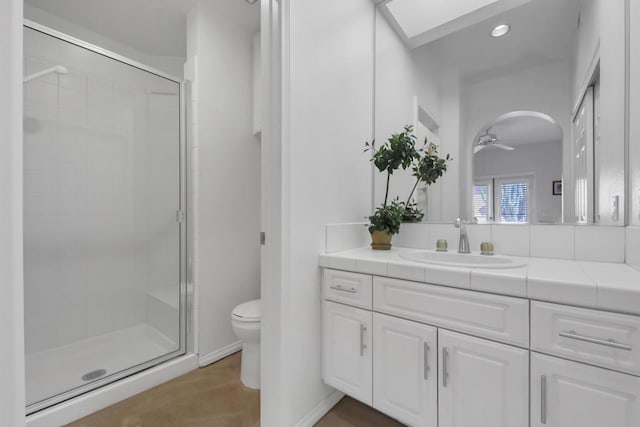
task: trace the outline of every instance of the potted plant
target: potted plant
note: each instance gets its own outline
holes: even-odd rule
[[[366,151],[372,150],[371,160],[379,171],[386,174],[386,185],[384,201],[369,218],[370,224],[368,228],[372,238],[372,248],[379,250],[390,250],[392,237],[399,232],[402,222],[419,222],[425,215],[411,199],[418,185],[422,182],[428,185],[433,183],[445,173],[450,157],[440,158],[437,152],[437,147],[432,143],[428,144],[425,138],[425,145],[421,150],[416,149],[416,140],[412,126],[407,125],[402,132],[393,135],[380,147],[375,148],[375,142],[365,143]],[[390,178],[394,171],[401,169],[405,170],[412,166],[412,175],[416,177],[416,181],[406,202],[401,202],[397,198],[392,201],[388,200]]]
[[[416,138],[411,126],[405,126],[404,131],[393,135],[380,147],[375,147],[375,141],[371,143],[365,143],[365,151],[372,150],[371,160],[379,171],[386,174],[386,185],[384,201],[369,218],[370,222],[369,231],[372,237],[372,249],[387,250],[391,248],[391,240],[393,235],[398,233],[405,209],[404,204],[395,199],[390,204],[388,198],[390,178],[394,171],[401,168],[405,170],[411,166],[418,155],[415,145]]]
[[[394,200],[390,204],[377,207],[373,215],[369,217],[370,224],[368,229],[372,237],[372,241],[371,245],[374,250],[390,250],[392,237],[399,232],[405,208],[404,203]]]

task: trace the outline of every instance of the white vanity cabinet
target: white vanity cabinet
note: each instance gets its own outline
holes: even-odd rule
[[[322,347],[323,373],[323,378],[326,383],[367,404],[372,406],[372,312],[361,309],[328,301],[323,301],[323,343]]]
[[[437,427],[437,392],[437,329],[434,327],[378,313],[373,313],[373,407],[404,423],[414,426]]]
[[[528,427],[529,411],[529,351],[519,348],[440,329],[438,337],[440,351],[439,356],[439,427],[471,426],[478,427]]]
[[[640,378],[633,376],[554,357],[532,353],[531,360],[531,427],[640,427]]]
[[[447,287],[364,274],[325,269],[323,279],[323,376],[326,383],[408,425],[416,427],[639,427],[640,420],[640,317]]]

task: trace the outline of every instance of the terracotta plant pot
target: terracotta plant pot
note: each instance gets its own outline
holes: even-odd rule
[[[371,233],[372,241],[371,246],[373,250],[390,250],[392,245],[391,246],[391,241],[393,236],[384,232],[375,230]]]

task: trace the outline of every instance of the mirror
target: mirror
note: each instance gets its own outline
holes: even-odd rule
[[[518,223],[625,225],[625,136],[626,22],[624,1],[585,0],[470,0],[453,6],[420,0],[388,0],[377,5],[376,27],[375,136],[381,142],[407,124],[413,125],[419,141],[426,139],[439,145],[439,152],[454,157],[445,176],[435,184],[416,192],[415,200],[425,212],[425,220],[431,222],[449,222],[458,216],[465,218],[477,217],[479,222]],[[413,179],[408,172],[396,174],[391,184],[390,196],[407,197]],[[381,200],[384,189],[382,178],[377,176],[375,183],[376,204]]]

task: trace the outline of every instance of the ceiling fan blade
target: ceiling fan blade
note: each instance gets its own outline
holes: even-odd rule
[[[475,145],[473,149],[473,153],[475,154],[487,147],[486,145]]]
[[[493,142],[495,143],[491,144],[499,148],[509,151],[511,151],[515,149],[514,147],[506,145],[503,144],[498,142]]]

